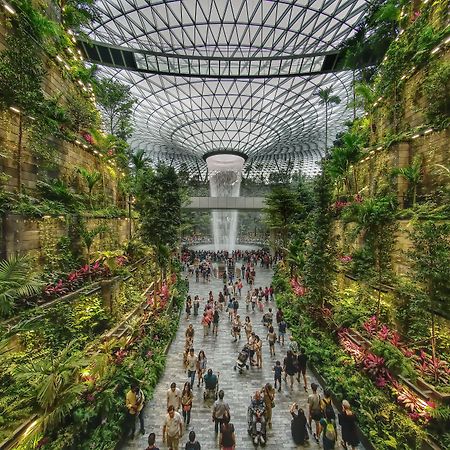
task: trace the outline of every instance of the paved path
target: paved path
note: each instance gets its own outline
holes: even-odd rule
[[[167,449],[162,444],[162,426],[165,415],[166,403],[166,394],[171,382],[175,381],[180,390],[187,379],[181,362],[185,339],[184,335],[187,325],[192,322],[195,329],[194,347],[196,355],[201,348],[205,351],[208,361],[208,367],[220,372],[219,385],[225,392],[225,399],[230,405],[232,422],[236,428],[237,450],[255,449],[247,432],[247,410],[252,394],[269,382],[273,384],[272,368],[277,358],[282,362],[287,350],[276,343],[276,356],[271,359],[266,339],[266,328],[261,324],[262,312],[249,312],[255,332],[263,339],[263,369],[251,368],[241,374],[233,369],[237,355],[245,342],[245,334],[243,330],[241,342],[234,343],[230,333],[230,324],[226,311],[221,314],[218,337],[204,337],[199,316],[188,321],[184,312],[180,321],[180,327],[170,348],[165,372],[155,390],[153,399],[146,405],[145,416],[146,433],[153,431],[157,436],[157,444],[163,449]],[[276,394],[272,429],[268,429],[267,450],[274,450],[304,448],[294,444],[291,437],[289,407],[295,401],[306,410],[307,395],[302,386],[295,381],[293,391],[283,383],[282,391]],[[194,399],[189,430],[193,429],[204,450],[211,450],[219,448],[211,418],[211,401],[205,403],[202,397],[202,388],[197,388],[197,379],[194,385]],[[195,278],[190,278],[190,296],[198,295],[207,299],[211,289],[216,297],[222,286],[221,280],[214,279],[209,283],[195,282]],[[121,450],[144,450],[147,445],[147,436],[138,435],[123,446]],[[258,268],[256,274],[256,286],[270,286],[273,271]],[[244,298],[240,303],[239,312],[242,320],[246,316]],[[312,437],[307,447],[313,449],[319,448]],[[188,433],[184,432],[180,448],[184,449]],[[308,372],[308,384],[318,381]],[[244,284],[243,295],[248,291]],[[203,311],[204,302],[200,308]],[[271,304],[275,313],[275,307]]]

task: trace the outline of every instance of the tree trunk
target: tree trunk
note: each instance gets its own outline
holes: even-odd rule
[[[327,147],[328,139],[327,140],[328,132],[328,105],[329,104],[325,103],[325,108],[326,112],[325,123],[325,157],[328,156],[328,145]]]
[[[19,127],[18,134],[17,157],[17,186],[19,195],[22,191],[22,150],[23,128],[23,120],[22,113],[19,113]]]
[[[436,340],[435,319],[435,315],[433,311],[432,310],[431,323],[431,337],[432,357],[433,365],[435,368],[436,364]],[[434,368],[434,380],[436,384],[438,381],[438,375],[436,370]]]

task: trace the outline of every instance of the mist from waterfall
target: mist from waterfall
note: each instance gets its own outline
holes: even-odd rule
[[[239,197],[242,170],[244,162],[243,158],[239,156],[226,154],[221,154],[208,157],[206,161],[208,166],[211,197]],[[231,252],[235,249],[238,225],[238,210],[212,210],[212,228],[215,251],[226,250]]]

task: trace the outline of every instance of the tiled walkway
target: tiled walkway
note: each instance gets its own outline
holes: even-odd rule
[[[194,348],[196,355],[201,348],[205,351],[209,365],[215,373],[220,372],[219,385],[225,392],[225,399],[230,404],[231,414],[231,422],[235,425],[237,442],[236,449],[255,449],[247,432],[247,410],[252,394],[269,382],[273,384],[272,368],[277,358],[282,362],[287,350],[276,343],[276,356],[271,359],[266,339],[266,328],[261,324],[262,312],[249,312],[255,332],[263,339],[263,369],[251,368],[241,374],[233,369],[237,354],[245,342],[245,335],[243,331],[241,342],[234,343],[230,333],[230,324],[226,311],[221,313],[218,337],[204,337],[199,317],[186,320],[184,311],[181,319],[179,329],[169,351],[165,372],[155,390],[153,399],[146,405],[145,414],[146,436],[137,435],[134,440],[128,442],[121,449],[126,450],[145,450],[147,443],[147,434],[152,431],[157,434],[157,443],[162,449],[168,448],[162,445],[162,426],[165,415],[166,403],[166,394],[171,382],[176,382],[180,390],[187,378],[183,369],[182,356],[185,340],[184,335],[187,325],[192,322],[195,328]],[[289,407],[295,401],[306,410],[307,395],[296,381],[292,390],[284,384],[281,392],[276,394],[272,429],[268,429],[267,449],[272,450],[304,448],[294,444],[291,437]],[[204,450],[219,449],[211,419],[211,401],[205,403],[202,397],[202,388],[197,388],[197,380],[194,386],[194,400],[189,430],[193,429]],[[209,283],[195,282],[195,278],[190,278],[190,293],[193,299],[195,294],[206,299],[211,289],[216,297],[223,284],[220,280],[214,279]],[[270,286],[272,271],[258,268],[256,274],[256,286]],[[243,298],[238,312],[242,319],[247,315]],[[187,440],[188,432],[185,431],[179,446],[183,449]],[[308,448],[315,449],[319,447],[311,437]],[[308,385],[315,380],[308,372]],[[243,294],[248,291],[244,285]],[[204,302],[200,308],[203,311]]]

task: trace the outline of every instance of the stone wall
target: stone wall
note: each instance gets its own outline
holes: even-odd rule
[[[43,262],[49,253],[58,251],[57,247],[61,238],[71,234],[71,217],[62,216],[56,217],[45,217],[41,219],[33,219],[11,214],[3,217],[2,231],[3,237],[0,248],[3,258],[11,255],[29,253],[38,261]],[[107,230],[96,237],[92,248],[92,252],[100,251],[116,250],[125,244],[129,237],[135,230],[135,222],[127,218],[85,218],[86,227],[90,230],[99,225],[105,226]]]
[[[81,192],[86,192],[87,188],[77,179],[76,172],[77,167],[83,167],[91,171],[95,170],[102,173],[102,190],[113,203],[117,203],[117,179],[120,175],[114,167],[106,163],[100,154],[94,154],[94,149],[88,146],[80,136],[79,143],[50,138],[49,143],[57,149],[51,165],[45,164],[30,151],[30,140],[25,128],[22,137],[20,164],[21,172],[19,177],[19,161],[18,155],[19,145],[20,115],[10,110],[0,111],[0,154],[5,154],[6,158],[0,156],[0,172],[4,172],[10,177],[5,188],[11,191],[17,191],[19,187],[19,178],[26,193],[31,193],[35,191],[37,181],[46,177],[53,178],[60,178],[67,182],[71,183]],[[66,105],[70,100],[70,94],[75,92],[82,95],[89,96],[79,85],[70,79],[67,73],[64,73],[62,67],[53,60],[43,55],[45,61],[46,73],[43,85],[43,89],[47,97],[56,97],[61,105]],[[0,19],[0,52],[5,49],[5,39],[8,32]]]

